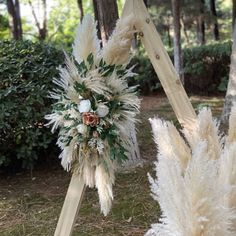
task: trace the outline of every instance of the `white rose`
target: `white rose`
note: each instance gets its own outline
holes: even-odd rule
[[[78,133],[83,134],[85,134],[87,131],[87,126],[83,124],[79,124],[76,128],[77,128]]]
[[[101,117],[105,117],[109,112],[109,108],[105,105],[103,104],[99,104],[96,113],[97,111],[98,116]]]
[[[80,113],[89,112],[91,108],[91,104],[90,100],[81,100],[78,106],[78,109]]]

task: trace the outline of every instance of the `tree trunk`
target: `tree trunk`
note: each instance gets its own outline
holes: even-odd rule
[[[149,8],[149,1],[147,0],[143,0],[146,7]]]
[[[181,25],[182,30],[183,28],[183,33],[186,41],[189,46],[190,41],[189,38],[185,25],[184,19],[182,18],[180,19]]]
[[[172,4],[173,21],[174,29],[174,63],[177,73],[183,84],[184,84],[182,60],[181,41],[181,34],[180,15],[180,1],[178,0],[171,0]]]
[[[226,94],[223,111],[222,110],[221,120],[222,124],[226,125],[227,127],[229,116],[233,102],[236,102],[236,23],[235,25],[233,35],[233,41],[231,57],[230,71],[229,76],[229,80]]]
[[[199,44],[201,45],[205,44],[205,30],[204,13],[205,1],[203,0],[199,0],[199,16],[197,18],[197,39]]]
[[[11,0],[7,0],[7,8],[10,18],[10,26],[13,37],[13,38],[17,40],[22,39],[22,25],[20,11],[20,7],[19,0],[14,0],[16,1]]]
[[[100,37],[104,46],[105,44],[112,32],[116,24],[116,22],[118,18],[118,9],[116,0],[93,0],[95,12],[95,18],[97,13],[97,18],[100,29],[101,37]]]
[[[98,17],[98,11],[97,0],[93,0],[93,5],[94,11],[95,19],[97,23],[97,35],[100,40],[101,40],[101,37],[100,24]],[[102,42],[101,45],[102,47]]]
[[[43,26],[40,30],[40,38],[41,40],[45,40],[47,35],[47,13],[46,0],[42,0],[43,8]]]
[[[233,3],[232,8],[232,29],[234,29],[236,16],[236,0],[232,0],[232,5]]]
[[[214,38],[217,42],[219,39],[219,30],[217,18],[217,14],[216,9],[215,0],[210,0],[210,6],[211,12],[213,19],[213,32]]]
[[[37,16],[33,5],[31,1],[32,0],[28,0],[28,2],[31,8],[32,14],[34,18],[36,26],[38,30],[38,38],[41,40],[45,40],[47,35],[47,9],[46,0],[40,0],[42,1],[43,15],[42,26],[40,25],[40,21],[39,21]]]
[[[77,0],[77,2],[80,12],[80,21],[81,23],[84,16],[83,5],[83,4],[82,0]]]

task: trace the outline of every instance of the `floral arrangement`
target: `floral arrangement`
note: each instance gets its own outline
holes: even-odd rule
[[[204,108],[200,111],[193,130],[183,130],[184,136],[179,133],[172,123],[163,121],[156,118],[150,120],[154,135],[154,139],[157,145],[159,153],[156,168],[157,177],[155,180],[149,175],[153,197],[158,201],[162,210],[162,215],[159,223],[153,224],[151,229],[146,234],[146,236],[223,236],[231,236],[236,235],[236,151],[236,105],[235,103],[230,114],[228,136],[224,136],[219,133],[219,128],[217,123],[212,117],[211,110]]]
[[[46,116],[53,131],[59,127],[60,129],[57,143],[62,151],[60,155],[62,165],[67,171],[71,170],[81,176],[87,186],[92,187],[96,186],[98,190],[102,212],[107,215],[111,207],[111,203],[113,198],[112,187],[115,178],[114,175],[117,164],[127,159],[127,154],[131,144],[129,138],[129,125],[137,121],[135,117],[139,110],[140,102],[134,91],[134,88],[129,88],[126,81],[127,76],[133,76],[132,69],[127,69],[127,65],[129,56],[127,52],[130,46],[133,33],[131,19],[125,19],[117,23],[117,27],[107,44],[102,50],[100,47],[100,43],[97,37],[96,23],[90,15],[86,15],[78,29],[76,38],[73,47],[74,60],[66,56],[66,68],[60,68],[60,78],[53,81],[59,86],[55,91],[51,92],[51,97],[57,100],[53,106],[53,113]]]

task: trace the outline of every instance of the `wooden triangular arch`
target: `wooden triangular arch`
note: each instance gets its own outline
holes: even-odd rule
[[[164,90],[175,113],[180,124],[184,127],[191,130],[194,125],[196,119],[196,115],[194,110],[183,87],[171,61],[166,51],[159,35],[142,0],[126,0],[122,15],[122,19],[131,15],[135,18],[135,23],[134,28],[138,31],[149,58],[156,72]],[[85,189],[85,185],[82,178],[75,174],[72,177],[57,226],[54,236],[71,236],[76,218],[79,210]]]

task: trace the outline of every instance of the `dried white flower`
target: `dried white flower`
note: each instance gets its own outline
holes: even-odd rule
[[[109,111],[109,109],[106,105],[102,104],[99,104],[96,113],[97,111],[98,116],[101,117],[106,117],[104,116],[108,115]]]
[[[81,100],[78,106],[78,109],[80,113],[89,112],[91,108],[91,104],[90,100]]]

